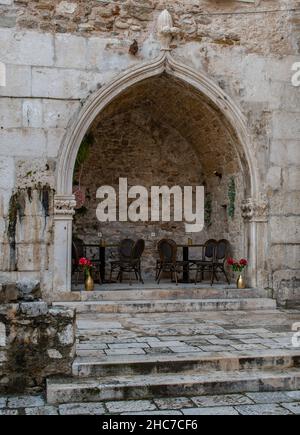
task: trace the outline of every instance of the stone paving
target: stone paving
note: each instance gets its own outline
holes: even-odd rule
[[[222,311],[214,312],[170,313],[110,314],[91,312],[79,313],[77,319],[77,348],[78,356],[75,364],[92,364],[96,362],[126,365],[132,361],[147,361],[150,357],[157,362],[161,359],[171,357],[170,362],[196,354],[196,358],[214,355],[218,358],[231,356],[236,354],[246,356],[256,354],[281,355],[299,354],[300,350],[292,346],[293,324],[300,321],[300,310],[267,310],[265,311]],[[189,397],[173,395],[169,397],[156,397],[149,399],[112,401],[107,399],[93,402],[64,403],[50,407],[42,396],[12,397],[0,398],[0,415],[15,415],[19,414],[34,415],[77,415],[81,414],[102,415],[199,415],[300,415],[300,391],[277,391],[273,392],[246,392],[224,395],[193,395]]]
[[[294,334],[292,330],[294,324],[300,321],[300,310],[265,310],[263,311],[233,311],[174,313],[151,313],[131,314],[80,313],[77,320],[78,332],[77,354],[80,360],[104,360],[108,357],[116,357],[140,355],[184,354],[196,352],[199,354],[236,352],[293,349],[292,338]]]
[[[103,402],[99,403],[88,403],[62,404],[58,406],[48,406],[42,396],[0,397],[0,415],[121,415],[221,415],[300,415],[300,391],[286,391],[275,393],[252,393],[211,396],[162,398],[147,400]]]

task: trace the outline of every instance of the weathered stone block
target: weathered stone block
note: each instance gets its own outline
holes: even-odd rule
[[[74,357],[75,328],[75,314],[73,310],[55,307],[56,315],[50,310],[45,302],[24,303],[0,305],[0,345],[5,345],[6,356],[0,364],[0,394],[9,394],[43,390],[46,378],[53,375],[70,375]],[[74,334],[68,341],[73,344],[61,344],[58,334],[65,335],[66,330]],[[37,400],[29,404],[28,399],[25,406],[43,406],[44,402]],[[18,406],[21,406],[22,398],[15,398],[11,400],[19,400]],[[8,406],[12,408],[18,405],[12,401]],[[4,343],[4,333],[7,338]]]
[[[93,72],[87,72],[83,70],[77,70],[57,68],[32,68],[32,95],[35,97],[68,99],[77,99],[86,98],[88,94],[96,89],[99,83],[102,83],[103,77],[101,74]]]
[[[40,129],[24,129],[13,129],[0,131],[0,155],[5,157],[10,156],[26,156],[27,158],[30,156],[43,156],[46,151],[46,136],[44,131]]]
[[[300,113],[290,112],[291,113],[281,111],[273,113],[272,120],[272,134],[274,139],[294,140],[299,140],[300,132]]]
[[[24,100],[22,109],[23,115],[23,127],[43,128],[43,120],[42,101],[40,100]]]
[[[284,186],[287,191],[299,191],[300,189],[300,168],[298,167],[292,167],[284,171],[284,174],[283,178],[284,182]]]
[[[282,169],[279,167],[274,166],[270,168],[267,174],[267,187],[272,188],[270,189],[276,190],[280,189],[280,188],[282,184]]]
[[[2,87],[0,85],[0,96],[15,97],[31,97],[31,67],[27,66],[23,66],[11,64],[7,64],[6,67],[6,86]]]
[[[295,163],[300,161],[300,145],[299,136],[294,140],[289,140],[288,138],[289,134],[287,133],[286,139],[278,140],[272,140],[270,147],[270,162],[278,166],[282,167],[286,167],[290,165],[294,165]]]
[[[40,283],[38,280],[32,280],[24,278],[24,279],[17,281],[16,286],[19,292],[19,299],[31,301],[37,299],[41,298],[41,294]]]
[[[2,62],[17,65],[24,65],[51,66],[54,62],[54,51],[53,36],[50,34],[44,34],[37,32],[17,32],[12,29],[0,29],[0,49]]]
[[[75,36],[68,34],[59,34],[55,36],[55,65],[59,67],[66,68],[73,68],[86,69],[88,66],[86,60],[86,51],[87,41],[85,37]]]
[[[74,116],[78,111],[81,107],[80,102],[73,101],[49,100],[45,99],[43,102],[43,110],[44,122],[43,124],[45,128],[58,129],[62,128],[62,129],[66,128]]]
[[[61,146],[63,142],[63,139],[66,133],[66,129],[60,128],[48,128],[47,131],[47,156],[52,158],[56,158],[59,154],[59,151]]]
[[[6,128],[4,129],[22,127],[22,116],[21,101],[16,99],[2,98],[0,101],[0,124],[1,128]]]
[[[273,216],[270,220],[270,229],[271,239],[273,243],[281,243],[285,244],[290,243],[300,243],[300,216],[282,216],[278,217]]]
[[[44,315],[48,312],[48,308],[47,303],[43,302],[22,302],[20,305],[20,309],[21,313],[29,317],[37,317],[43,315]]]

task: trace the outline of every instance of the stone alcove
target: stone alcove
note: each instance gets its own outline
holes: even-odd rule
[[[169,131],[180,136],[181,146],[171,154],[178,159],[179,149],[184,149],[184,142],[189,144],[188,152],[195,155],[189,176],[195,177],[213,191],[214,204],[224,210],[215,213],[215,217],[224,221],[226,190],[230,178],[234,177],[237,189],[236,210],[236,222],[220,229],[217,222],[205,232],[204,238],[226,236],[235,238],[236,251],[250,260],[249,276],[253,286],[264,285],[265,271],[257,268],[258,254],[260,262],[264,260],[267,247],[265,243],[266,225],[268,218],[268,207],[258,188],[257,168],[251,145],[251,138],[248,133],[245,119],[237,106],[218,86],[205,75],[177,62],[168,52],[163,52],[160,56],[152,61],[129,70],[98,91],[85,104],[81,112],[70,128],[62,146],[57,169],[57,193],[55,199],[54,290],[60,293],[71,290],[71,255],[72,223],[75,212],[75,203],[73,194],[73,175],[77,153],[84,137],[90,129],[95,130],[99,147],[105,147],[103,129],[118,119],[124,123],[126,119],[126,112],[130,111],[132,117],[143,112],[146,123],[153,122],[168,126]],[[240,206],[243,211],[243,221],[240,215]],[[102,178],[101,164],[99,170]]]
[[[244,255],[244,224],[240,211],[242,201],[246,195],[248,174],[236,150],[238,141],[235,133],[222,113],[206,98],[190,86],[165,74],[147,79],[129,88],[113,101],[97,116],[89,130],[90,135],[93,139],[89,149],[89,155],[84,164],[74,174],[75,184],[79,183],[86,196],[85,205],[74,213],[73,233],[88,244],[99,244],[99,232],[108,243],[116,244],[121,238],[146,239],[146,250],[143,260],[143,269],[146,276],[153,279],[156,256],[156,244],[162,238],[172,238],[182,245],[190,237],[197,243],[204,243],[208,238],[227,239],[231,241],[234,255],[240,256]],[[145,186],[150,192],[151,186],[195,186],[205,186],[206,198],[206,225],[202,232],[189,235],[185,231],[184,222],[120,222],[98,223],[96,216],[96,209],[99,202],[96,198],[97,188],[106,185],[113,186],[117,192],[120,177],[127,177],[129,186],[138,185]],[[236,197],[232,204],[235,208],[235,212],[230,213],[229,186],[233,183]],[[194,249],[192,255],[199,256],[201,251]]]

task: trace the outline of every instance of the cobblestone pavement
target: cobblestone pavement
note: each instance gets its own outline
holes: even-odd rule
[[[0,415],[120,415],[140,415],[221,415],[300,415],[300,391],[264,393],[254,393],[210,396],[163,398],[147,400],[112,402],[92,403],[64,404],[57,406],[48,406],[42,396],[32,396],[0,397]]]
[[[79,358],[84,360],[91,359],[104,360],[108,357],[118,357],[144,355],[179,354],[197,352],[198,355],[212,353],[232,353],[236,352],[293,349],[292,338],[294,334],[292,330],[294,324],[300,321],[300,310],[264,310],[262,311],[233,311],[174,313],[109,314],[93,312],[77,314],[78,335],[77,350]]]

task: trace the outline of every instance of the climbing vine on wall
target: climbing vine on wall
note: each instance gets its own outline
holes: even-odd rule
[[[235,178],[233,177],[231,177],[229,182],[228,189],[229,206],[228,207],[228,215],[233,219],[235,215],[235,207],[236,195],[236,191]]]
[[[90,149],[94,142],[94,137],[92,133],[88,133],[84,138],[81,144],[76,158],[74,174],[78,175],[79,179],[78,182],[80,185],[80,180],[84,164],[88,158],[89,157]]]
[[[205,195],[205,214],[204,216],[205,220],[205,224],[207,227],[211,225],[212,221],[212,200],[210,192]]]

